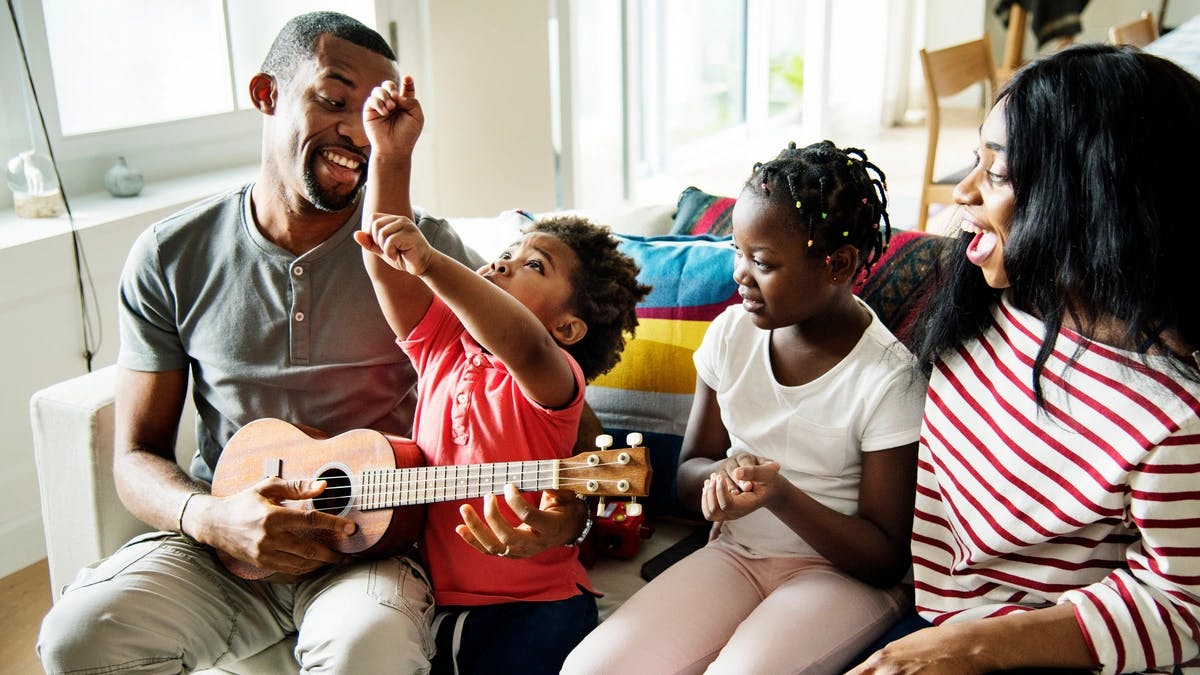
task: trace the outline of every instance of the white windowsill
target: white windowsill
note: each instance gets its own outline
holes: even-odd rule
[[[209,195],[243,184],[256,176],[259,166],[254,164],[184,177],[161,180],[147,180],[143,191],[137,197],[117,198],[106,193],[96,193],[74,196],[69,195],[76,228],[80,230],[133,218],[160,218]],[[10,207],[0,212],[0,250],[13,248],[70,232],[70,222],[65,214],[51,218],[19,218]]]

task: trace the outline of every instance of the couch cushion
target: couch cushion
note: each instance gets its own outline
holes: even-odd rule
[[[681,194],[678,202],[671,234],[684,235],[703,235],[726,236],[732,233],[731,218],[735,198],[726,197],[709,194],[695,187],[688,187]]]
[[[672,229],[676,206],[672,204],[653,204],[644,206],[598,209],[587,209],[578,211],[595,223],[608,226],[615,233],[638,236],[656,236],[669,234]]]
[[[619,236],[619,248],[641,265],[639,280],[654,287],[637,307],[639,323],[635,338],[627,343],[622,358],[615,368],[588,385],[587,399],[606,429],[620,444],[628,431],[642,432],[650,452],[654,474],[647,510],[656,513],[681,513],[675,494],[675,476],[679,452],[694,393],[696,372],[691,358],[710,322],[728,305],[741,301],[732,278],[733,253],[728,237],[659,236],[655,237]]]
[[[606,226],[616,233],[641,236],[654,236],[668,234],[672,228],[676,206],[671,204],[654,204],[644,206],[601,209],[562,210],[536,214],[537,217],[564,215],[577,215],[588,218],[593,223]],[[463,241],[481,255],[485,261],[493,260],[521,236],[521,229],[528,224],[528,218],[520,215],[522,210],[510,209],[490,217],[458,217],[447,220]]]

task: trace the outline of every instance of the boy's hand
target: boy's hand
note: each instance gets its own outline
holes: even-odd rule
[[[456,532],[466,543],[484,554],[512,558],[527,558],[572,541],[586,517],[581,510],[589,507],[573,496],[564,496],[563,491],[543,491],[537,508],[527,501],[512,483],[505,485],[504,502],[520,522],[517,526],[511,525],[502,512],[498,495],[490,494],[484,496],[484,512],[482,517],[470,504],[461,505],[459,509],[463,522],[456,526]]]
[[[376,255],[393,268],[422,277],[427,272],[434,255],[434,250],[414,222],[407,217],[387,214],[373,214],[369,221],[364,219],[363,228],[354,234],[355,241],[366,250]]]
[[[381,157],[396,156],[411,157],[416,142],[422,130],[424,121],[422,108],[415,96],[415,84],[411,77],[407,76],[402,79],[402,87],[389,80],[374,88],[363,107],[363,125],[374,156]]]

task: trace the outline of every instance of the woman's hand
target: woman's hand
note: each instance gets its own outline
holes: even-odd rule
[[[1008,613],[1002,616],[944,624],[919,630],[884,646],[850,673],[854,675],[915,674],[929,675],[990,673],[1020,669],[1053,670],[1065,674],[1093,672],[1098,666],[1076,618],[1074,604],[1063,603],[1049,607]]]
[[[924,628],[886,645],[853,670],[849,671],[849,675],[964,675],[989,672],[972,661],[968,656],[972,651],[964,642],[965,625],[949,624],[944,626]]]

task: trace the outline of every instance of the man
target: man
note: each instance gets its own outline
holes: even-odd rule
[[[369,149],[362,122],[362,106],[375,84],[399,79],[394,54],[377,33],[344,15],[324,12],[295,17],[280,33],[249,90],[264,119],[262,161],[256,182],[179,212],[143,233],[131,251],[120,285],[121,343],[116,402],[115,482],[129,512],[161,531],[136,538],[111,557],[83,571],[44,620],[38,648],[47,672],[174,672],[231,664],[265,649],[296,632],[299,667],[348,673],[421,672],[429,668],[432,603],[422,568],[406,556],[355,562],[312,537],[312,531],[354,532],[354,522],[333,515],[283,508],[280,501],[310,498],[321,493],[322,483],[265,478],[250,489],[218,499],[207,488],[223,446],[239,427],[258,417],[279,417],[335,433],[359,427],[407,435],[412,421],[415,377],[378,308],[353,235],[360,225],[359,207]],[[583,504],[551,494],[543,499],[541,511],[509,499],[524,523],[516,529],[494,518],[466,522],[476,542],[499,543],[528,555],[574,541],[584,526]],[[173,445],[191,370],[197,413],[198,448],[188,477],[175,463]],[[470,265],[481,264],[444,222],[416,214],[431,244]],[[212,550],[300,580],[289,583],[245,581],[234,576],[212,555]]]

